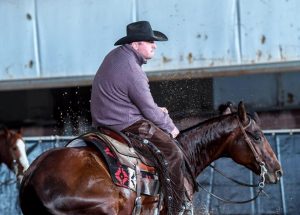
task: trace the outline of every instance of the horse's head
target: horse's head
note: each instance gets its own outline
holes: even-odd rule
[[[265,167],[267,171],[265,175],[267,183],[276,183],[280,178],[282,174],[282,170],[280,165],[268,141],[262,131],[259,125],[260,123],[258,116],[255,113],[254,117],[250,117],[246,112],[245,108],[242,102],[239,102],[238,108],[236,116],[236,120],[238,125],[234,132],[236,136],[233,141],[229,151],[230,157],[236,162],[247,167],[257,174],[261,174]]]
[[[29,163],[27,157],[25,149],[25,144],[22,138],[21,131],[14,132],[14,131],[4,128],[4,133],[0,135],[0,148],[1,146],[0,152],[1,150],[0,157],[1,161],[5,163],[17,176],[19,180],[21,180],[23,176],[24,171],[29,167]]]

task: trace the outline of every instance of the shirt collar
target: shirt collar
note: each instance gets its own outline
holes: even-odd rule
[[[147,62],[147,60],[139,53],[129,44],[124,44],[126,45],[122,45],[126,48],[125,49],[132,51],[132,52],[134,55],[138,64],[141,66],[142,64],[146,64]]]

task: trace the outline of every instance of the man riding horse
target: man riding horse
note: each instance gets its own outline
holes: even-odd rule
[[[152,30],[150,23],[146,21],[139,21],[127,25],[127,36],[118,40],[115,44],[120,46],[112,50],[104,59],[96,74],[92,85],[91,102],[91,110],[93,127],[106,126],[118,131],[133,133],[152,142],[163,154],[168,163],[168,168],[171,181],[174,186],[177,198],[173,200],[177,206],[178,213],[191,204],[186,196],[186,190],[184,186],[184,180],[183,169],[185,166],[184,155],[174,139],[179,133],[168,113],[166,108],[160,107],[155,103],[149,88],[149,81],[141,66],[153,57],[157,46],[155,41],[168,41],[167,36],[161,32]]]

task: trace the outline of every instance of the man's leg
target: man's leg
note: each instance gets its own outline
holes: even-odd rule
[[[164,132],[152,123],[146,120],[141,120],[123,130],[123,132],[130,132],[138,135],[143,138],[147,139],[155,145],[163,154],[168,163],[169,175],[176,192],[175,201],[176,205],[180,208],[184,201],[185,194],[184,181],[184,173],[183,169],[184,161],[183,154],[181,150],[177,145],[173,139],[168,134]]]

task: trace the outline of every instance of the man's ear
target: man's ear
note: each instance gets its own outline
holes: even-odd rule
[[[138,50],[138,42],[133,42],[130,44],[133,48],[133,49]]]

